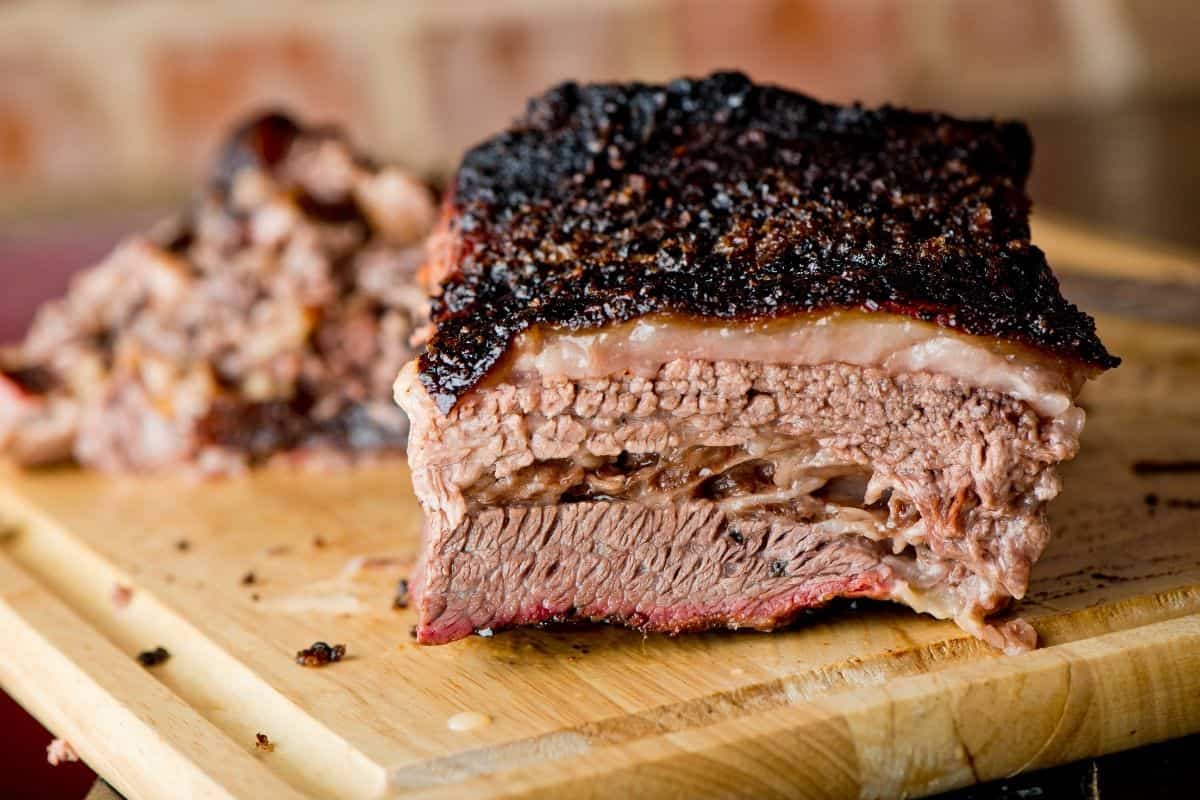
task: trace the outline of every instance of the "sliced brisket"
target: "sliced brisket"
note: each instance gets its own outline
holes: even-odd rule
[[[946,619],[1008,651],[1032,647],[1035,632],[1019,619],[996,624],[986,618],[1022,594],[1049,534],[1043,507],[1060,489],[1054,466],[1075,454],[1084,414],[1072,401],[1085,379],[1116,362],[1095,336],[1092,320],[1063,299],[1040,251],[1029,243],[1025,184],[1031,149],[1024,127],[902,111],[834,107],[730,73],[663,86],[566,84],[534,100],[512,129],[468,152],[446,203],[424,277],[435,300],[426,349],[401,372],[395,391],[412,424],[408,450],[416,491],[426,511],[424,553],[412,586],[419,642],[442,643],[478,631],[556,619],[600,619],[670,633],[717,626],[771,629],[839,595],[892,599]]]
[[[433,266],[439,295],[433,310],[436,331],[421,359],[421,380],[444,412],[489,373],[519,333],[538,325],[584,330],[661,311],[706,319],[768,319],[799,312],[840,308],[880,309],[975,334],[1014,340],[1104,369],[1117,363],[1095,336],[1093,320],[1063,298],[1042,252],[1029,242],[1027,179],[1033,147],[1026,126],[900,110],[833,106],[731,72],[666,84],[561,85],[530,101],[527,111],[510,129],[467,152],[450,190],[441,227],[446,242]]]

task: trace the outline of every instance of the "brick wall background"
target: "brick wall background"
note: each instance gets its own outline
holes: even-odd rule
[[[730,66],[831,99],[938,106],[965,113],[1025,114],[1064,106],[1118,103],[1134,95],[1190,93],[1200,86],[1200,5],[1196,0],[578,0],[440,0],[436,2],[330,1],[0,0],[0,222],[162,202],[184,190],[203,169],[216,141],[231,121],[262,105],[286,106],[309,118],[341,122],[369,149],[432,174],[448,169],[463,148],[508,121],[527,96],[560,79],[658,79]]]

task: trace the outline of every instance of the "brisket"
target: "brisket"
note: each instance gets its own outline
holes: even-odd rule
[[[469,151],[448,196],[423,278],[434,301],[425,350],[401,371],[395,394],[411,420],[409,455],[415,490],[426,512],[423,553],[411,585],[420,643],[445,643],[470,633],[553,620],[599,620],[670,633],[716,627],[772,629],[837,596],[891,599],[946,619],[1010,652],[1030,648],[1037,636],[1021,619],[988,619],[1022,594],[1049,535],[1044,506],[1060,491],[1055,465],[1075,455],[1084,415],[1073,401],[1084,380],[1117,363],[1095,336],[1093,320],[1063,299],[1041,252],[1029,243],[1025,181],[1032,149],[1025,127],[896,110],[833,107],[732,73],[662,85],[563,85],[534,100],[514,127]]]
[[[73,457],[85,465],[113,472],[195,468],[205,473],[227,473],[276,457],[326,455],[334,458],[403,450],[407,421],[391,401],[391,382],[411,353],[409,339],[426,314],[426,301],[413,279],[421,260],[420,241],[433,221],[432,195],[426,187],[395,167],[376,167],[354,151],[337,130],[303,127],[281,114],[264,114],[234,131],[220,153],[213,179],[187,212],[146,234],[127,238],[104,262],[76,277],[66,297],[42,308],[22,345],[7,355],[0,384],[0,447],[21,464],[46,463]]]
[[[777,87],[756,85],[738,73],[722,73],[700,80],[679,80],[669,84],[561,85],[534,99],[514,127],[467,152],[448,195],[441,228],[446,245],[434,264],[436,331],[421,358],[421,380],[444,412],[494,368],[518,334],[538,324],[582,330],[662,311],[705,319],[760,319],[833,308],[861,308],[906,315],[973,334],[1002,337],[1102,368],[1117,364],[1095,335],[1092,319],[1064,299],[1041,251],[1029,242],[1027,179],[1033,145],[1024,124],[958,120],[941,114],[828,105]]]
[[[443,418],[410,379],[403,402],[417,421],[409,451],[416,487],[428,510],[425,567],[412,589],[421,613],[420,642],[446,642],[474,628],[498,628],[556,617],[601,618],[671,632],[714,626],[774,628],[809,607],[846,593],[905,602],[958,620],[963,627],[1004,646],[1004,636],[1029,636],[1021,626],[993,629],[982,620],[1025,591],[1031,567],[1049,538],[1042,505],[1059,491],[1053,466],[1077,451],[1078,419],[1044,420],[1020,401],[927,373],[896,375],[839,363],[808,367],[731,362],[673,361],[649,378],[628,375],[580,381],[552,378],[481,388]]]

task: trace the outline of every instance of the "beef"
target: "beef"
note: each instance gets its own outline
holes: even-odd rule
[[[50,464],[62,459],[69,454],[78,426],[78,405],[54,391],[55,383],[49,378],[49,371],[40,368],[17,366],[7,369],[0,363],[0,447],[19,463],[30,465]],[[19,359],[9,356],[8,361],[19,363]],[[31,381],[30,376],[40,376]]]
[[[812,606],[846,594],[901,600],[948,618],[1002,646],[1028,645],[1029,630],[1021,625],[989,626],[982,619],[1025,591],[1031,567],[1049,539],[1043,507],[1060,490],[1053,466],[1076,453],[1080,421],[1077,412],[1046,420],[1017,399],[926,372],[888,376],[883,370],[840,364],[802,366],[677,360],[664,365],[650,378],[629,374],[583,380],[544,377],[480,388],[448,415],[439,414],[409,368],[401,380],[401,400],[414,420],[409,452],[415,487],[427,511],[424,566],[412,589],[420,615],[418,641],[445,642],[476,629],[537,622],[553,617],[599,618],[670,632],[715,626],[773,628]]]
[[[145,234],[128,237],[104,262],[76,277],[65,297],[42,308],[23,343],[4,357],[0,379],[0,445],[9,457],[27,465],[73,459],[109,472],[195,469],[207,474],[234,472],[271,459],[301,457],[308,463],[337,463],[371,454],[403,451],[407,421],[391,401],[391,384],[399,367],[413,355],[408,340],[427,314],[427,301],[413,279],[422,258],[421,240],[433,221],[431,191],[398,168],[373,166],[334,129],[305,128],[284,115],[270,112],[235,129],[221,151],[212,180],[186,212]]]
[[[837,108],[729,73],[665,86],[566,84],[535,100],[513,128],[467,153],[430,244],[424,283],[434,300],[424,351],[399,374],[395,395],[411,420],[409,456],[415,490],[426,512],[423,552],[411,585],[419,643],[444,643],[471,633],[554,620],[601,620],[670,634],[713,627],[773,629],[839,595],[894,600],[943,618],[1009,652],[1033,647],[1036,633],[1022,619],[989,620],[1023,591],[1049,536],[1044,507],[1060,490],[1055,465],[1074,456],[1085,414],[1073,401],[1084,380],[1116,362],[1095,336],[1092,320],[1063,299],[1040,251],[1028,242],[1026,180],[1031,146],[1024,127],[888,109]]]
[[[609,620],[645,630],[676,633],[724,624],[769,630],[790,620],[806,607],[821,604],[836,596],[887,596],[894,571],[884,563],[885,549],[864,537],[829,534],[813,523],[744,520],[734,524],[710,501],[691,500],[674,503],[583,502],[528,507],[490,508],[436,542],[440,558],[427,564],[421,583],[419,614],[430,622],[418,628],[418,642],[441,644],[481,630],[497,630],[515,625],[579,619]]]
[[[561,85],[534,99],[514,127],[467,152],[448,195],[431,273],[438,297],[432,312],[437,328],[421,358],[421,380],[444,413],[497,366],[517,335],[538,325],[584,330],[664,311],[705,320],[767,319],[844,307],[900,314],[969,333],[1015,341],[1099,368],[1117,364],[1097,338],[1090,318],[1064,299],[1041,251],[1030,243],[1025,183],[1033,147],[1022,124],[959,120],[940,114],[829,105],[777,87],[756,85],[738,73],[664,84]]]

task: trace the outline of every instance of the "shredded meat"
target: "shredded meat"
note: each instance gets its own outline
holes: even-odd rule
[[[424,297],[412,279],[422,256],[419,242],[433,219],[433,199],[428,189],[398,169],[369,165],[336,131],[301,128],[281,115],[264,115],[235,131],[221,154],[215,178],[188,212],[144,235],[128,237],[103,263],[77,276],[66,296],[42,309],[22,345],[5,356],[0,384],[0,447],[19,462],[36,465],[74,457],[83,464],[111,472],[156,470],[187,466],[205,473],[230,473],[281,454],[321,452],[369,453],[401,449],[407,424],[390,399],[390,386],[400,366],[412,355],[407,341],[424,314]]]

